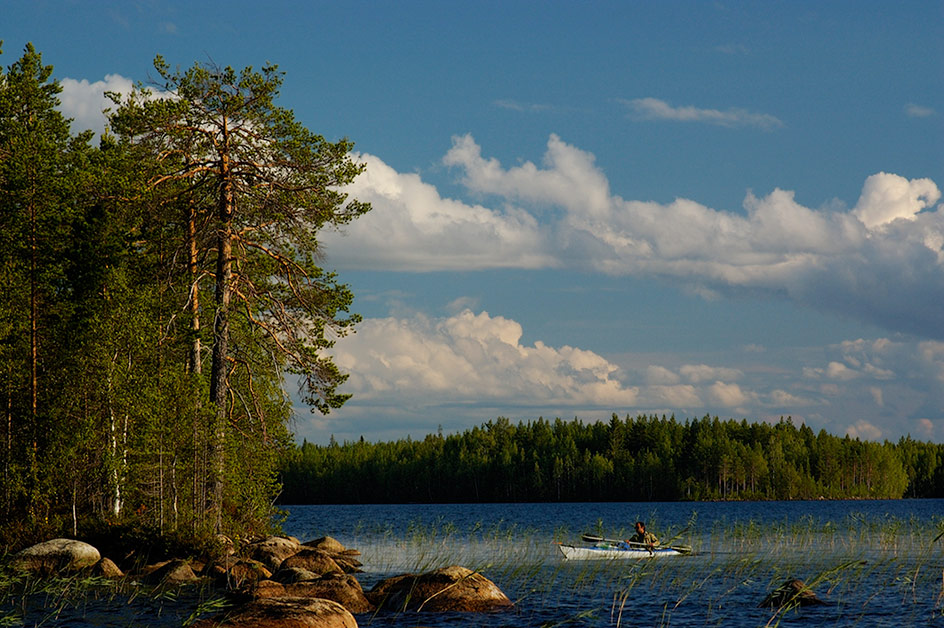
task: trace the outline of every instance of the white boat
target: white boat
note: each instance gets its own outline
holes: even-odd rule
[[[645,547],[630,547],[623,544],[600,543],[590,546],[577,546],[565,544],[557,545],[566,560],[595,560],[635,559],[680,556],[686,553],[672,547],[656,547],[651,550]]]

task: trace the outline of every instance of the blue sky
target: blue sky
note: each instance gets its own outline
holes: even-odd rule
[[[323,418],[299,407],[294,428],[298,441],[379,440],[462,430],[503,415],[514,420],[558,417],[591,420],[640,412],[760,420],[790,416],[817,429],[871,439],[944,439],[944,133],[944,45],[940,36],[944,2],[927,2],[444,2],[57,2],[6,0],[2,11],[3,66],[11,64],[31,40],[63,84],[63,109],[79,128],[101,128],[102,93],[152,78],[155,54],[185,68],[198,61],[238,67],[275,62],[287,73],[280,103],[327,139],[351,138],[368,171],[349,190],[375,209],[341,233],[324,233],[325,262],[352,286],[363,321],[355,335],[338,341],[335,359],[352,374],[344,389],[355,396],[347,406]]]

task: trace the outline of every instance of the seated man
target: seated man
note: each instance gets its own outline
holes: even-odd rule
[[[642,544],[651,549],[659,545],[659,540],[654,534],[646,531],[644,522],[638,521],[635,524],[636,533],[627,541],[632,544]]]

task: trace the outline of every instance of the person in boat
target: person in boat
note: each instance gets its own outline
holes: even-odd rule
[[[635,524],[636,533],[628,540],[628,543],[633,544],[644,544],[651,550],[658,546],[660,542],[654,534],[646,531],[644,522],[638,520]]]

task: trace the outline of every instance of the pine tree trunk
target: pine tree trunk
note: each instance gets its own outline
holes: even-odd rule
[[[224,490],[225,460],[225,441],[228,394],[227,367],[229,328],[229,309],[231,297],[232,263],[232,221],[235,205],[232,183],[229,179],[229,171],[227,159],[224,152],[221,169],[222,181],[219,204],[219,225],[217,235],[217,252],[215,297],[216,313],[214,327],[214,341],[210,382],[210,398],[215,407],[209,433],[209,456],[210,460],[209,479],[209,512],[215,532],[220,532],[222,527],[222,510]]]

